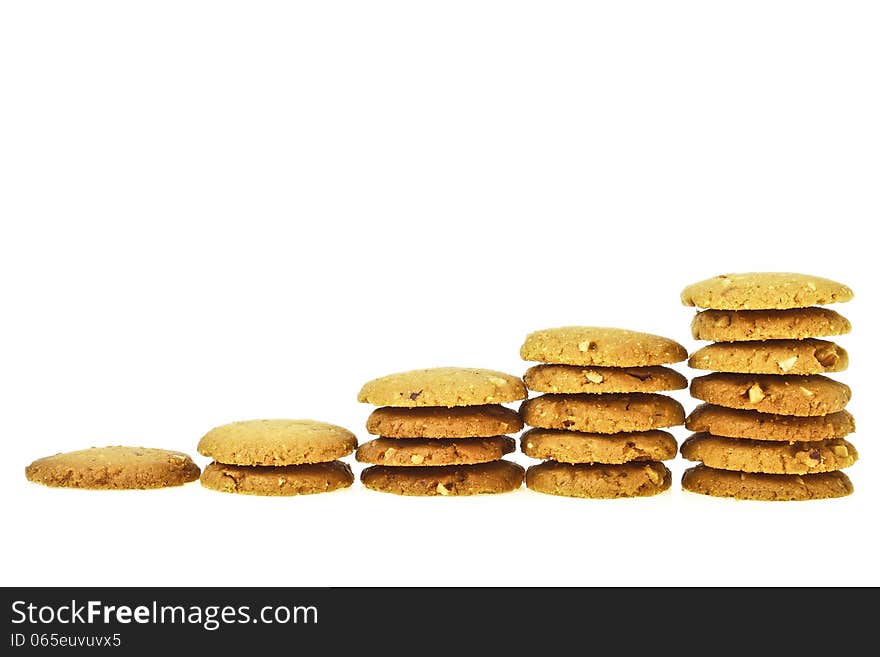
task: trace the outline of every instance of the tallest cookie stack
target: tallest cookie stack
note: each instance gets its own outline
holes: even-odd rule
[[[841,469],[853,464],[858,457],[855,448],[843,438],[855,429],[853,417],[844,408],[851,396],[849,387],[822,374],[845,370],[849,362],[846,351],[833,342],[819,338],[849,333],[851,323],[837,312],[819,306],[851,300],[853,294],[848,286],[823,278],[801,274],[775,273],[724,274],[686,287],[681,296],[683,304],[704,309],[692,321],[693,338],[715,342],[693,353],[688,364],[693,368],[715,372],[692,379],[691,395],[704,402],[686,420],[687,428],[696,432],[680,448],[684,458],[703,463],[685,472],[681,483],[685,490],[708,495],[760,500],[802,500],[841,497],[852,493],[852,485]]]

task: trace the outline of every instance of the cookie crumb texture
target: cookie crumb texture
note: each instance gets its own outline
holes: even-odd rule
[[[816,339],[802,340],[773,340],[758,342],[714,343],[701,348],[691,356],[688,362],[689,366],[695,369],[711,370],[734,373],[806,375],[844,371],[848,365],[848,354],[843,348],[832,342]]]
[[[397,439],[382,437],[369,441],[358,448],[356,457],[359,462],[381,465],[422,467],[484,463],[498,460],[515,449],[515,441],[506,435],[492,437],[453,439]]]
[[[266,496],[290,496],[322,493],[350,487],[355,479],[348,465],[340,461],[331,462],[278,467],[266,466],[243,466],[229,465],[213,462],[206,467],[200,478],[201,484],[206,488],[222,492]]]
[[[525,401],[521,406],[520,411],[525,423],[533,427],[608,434],[623,432],[635,432],[679,425],[684,422],[684,409],[677,401],[664,395],[643,393],[632,394],[574,395],[547,394]]]
[[[560,393],[564,394],[581,393],[613,393],[654,392],[687,388],[687,381],[684,376],[670,368],[660,366],[619,368],[605,367],[587,367],[567,365],[537,365],[528,369],[524,376],[525,385],[531,390],[544,393]]]
[[[688,469],[684,474],[682,480],[682,488],[687,491],[717,497],[728,497],[743,500],[776,501],[801,501],[844,497],[853,493],[853,486],[847,475],[839,471],[803,475],[746,473],[715,469],[702,465]]]
[[[539,429],[530,429],[521,436],[521,446],[524,453],[533,458],[543,460],[551,460],[564,463],[587,463],[616,464],[638,461],[661,461],[675,458],[678,447],[674,438],[670,433],[663,431],[655,431],[609,434],[586,433],[570,431]]]
[[[661,463],[655,462],[614,465],[593,465],[560,463],[550,461],[529,467],[526,476],[526,485],[531,490],[542,493],[562,496],[599,499],[652,496],[669,489],[671,484],[671,472]]]
[[[800,416],[820,416],[842,411],[851,398],[851,390],[847,385],[820,375],[807,376],[799,375],[759,375],[724,373],[715,373],[692,379],[690,390],[692,396],[707,403],[729,408],[753,410],[765,413]]]
[[[688,357],[684,347],[673,340],[661,336],[618,328],[573,326],[567,326],[536,331],[528,335],[519,352],[523,360],[545,363],[590,366],[630,367],[663,365],[682,361]]]
[[[367,431],[371,434],[391,438],[466,438],[501,435],[520,432],[524,426],[518,412],[500,405],[479,405],[473,406],[448,408],[444,407],[402,408],[385,407],[374,410],[367,420]]]
[[[718,436],[789,442],[826,440],[842,438],[855,431],[855,422],[853,416],[846,410],[822,416],[802,417],[764,413],[752,410],[731,409],[708,404],[701,404],[694,409],[686,420],[685,427],[691,431],[708,433]]]
[[[389,375],[370,381],[363,386],[358,395],[358,401],[375,405],[405,408],[428,407],[454,407],[506,403],[526,399],[527,392],[521,379],[499,371],[473,368],[442,367],[429,369],[413,370]]]
[[[181,485],[198,479],[200,470],[188,455],[180,452],[153,448],[118,446],[109,446],[62,453],[36,460],[25,468],[25,474],[29,481],[52,487],[76,488],[101,490],[152,489]]]
[[[362,484],[371,490],[405,496],[462,496],[503,493],[518,489],[522,484],[524,476],[524,469],[516,463],[501,460],[488,463],[473,465],[422,467],[400,467],[374,466],[364,469],[361,474]]]
[[[811,307],[802,309],[729,311],[707,310],[697,313],[690,325],[694,339],[718,342],[743,341],[759,341],[777,339],[799,339],[828,336],[842,335],[851,332],[851,323],[844,317],[835,311],[825,308]]]
[[[688,286],[681,292],[681,300],[684,305],[717,310],[755,310],[800,308],[848,301],[853,298],[853,291],[847,286],[832,280],[806,274],[778,272],[726,273]]]

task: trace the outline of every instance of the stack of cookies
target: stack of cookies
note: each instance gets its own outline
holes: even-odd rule
[[[275,420],[240,421],[214,428],[201,439],[198,445],[198,452],[215,460],[203,470],[200,480],[203,487],[224,492],[270,496],[289,496],[327,492],[351,486],[353,477],[350,467],[338,459],[351,453],[358,446],[355,435],[342,427],[312,420]]]
[[[456,496],[508,492],[521,487],[524,471],[522,467],[501,457],[515,449],[514,440],[505,434],[521,431],[523,424],[517,413],[501,404],[525,399],[526,392],[521,379],[493,370],[465,368],[433,368],[393,374],[364,384],[358,396],[358,401],[380,406],[367,419],[367,432],[380,436],[362,445],[355,456],[359,462],[374,464],[362,471],[361,480],[366,487],[378,491],[410,496]]]
[[[696,433],[684,442],[681,452],[686,459],[703,463],[686,471],[681,484],[685,490],[707,495],[758,500],[802,500],[841,497],[852,493],[852,484],[842,470],[857,460],[857,450],[843,438],[855,430],[854,419],[844,408],[851,397],[849,387],[822,374],[847,369],[847,352],[835,343],[818,338],[849,333],[850,321],[834,311],[816,306],[851,300],[853,293],[847,286],[824,278],[792,273],[749,273],[718,276],[686,287],[681,296],[683,304],[705,309],[697,313],[691,326],[694,339],[715,341],[692,354],[688,364],[693,368],[715,372],[692,380],[691,395],[704,402],[687,417],[686,427]]]
[[[529,369],[524,377],[527,388],[544,394],[523,402],[520,411],[525,423],[533,427],[521,437],[522,452],[545,462],[528,468],[526,486],[536,492],[584,498],[609,498],[651,496],[668,489],[671,483],[670,472],[661,461],[675,458],[678,445],[671,434],[659,429],[683,424],[685,411],[676,400],[656,392],[686,388],[687,382],[681,374],[662,365],[683,361],[688,354],[682,345],[664,337],[622,329],[590,327],[564,327],[538,331],[528,335],[520,351],[522,359],[543,363]]]

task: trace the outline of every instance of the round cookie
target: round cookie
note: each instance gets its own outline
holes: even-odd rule
[[[711,468],[756,473],[779,474],[808,474],[835,471],[851,466],[859,456],[853,444],[841,439],[822,441],[789,443],[777,441],[763,441],[720,437],[700,432],[688,438],[681,447],[683,457],[692,461],[699,461]]]
[[[281,466],[329,462],[351,453],[357,447],[357,440],[354,434],[339,426],[312,420],[297,420],[276,419],[272,420],[255,420],[235,422],[214,428],[201,439],[198,445],[198,453],[212,458],[219,463],[235,465],[262,466]]]
[[[355,454],[358,462],[390,466],[412,466],[421,467],[478,464],[497,460],[515,450],[515,441],[507,436],[495,436],[491,437],[454,439],[397,439],[382,437],[370,441],[360,446]]]
[[[805,274],[777,272],[755,272],[751,273],[736,273],[720,275],[688,286],[680,293],[683,305],[719,310],[746,310],[802,308],[852,300],[853,291],[843,284],[824,278]]]
[[[206,467],[200,478],[201,484],[206,488],[222,492],[268,496],[289,496],[321,493],[350,487],[355,479],[348,465],[340,461],[275,467],[267,466],[242,466],[212,463]]]
[[[616,328],[571,326],[536,331],[528,335],[519,352],[523,360],[554,364],[563,364],[588,366],[633,367],[659,365],[678,362],[688,357],[684,347],[671,339],[651,334]]]
[[[685,421],[686,428],[695,432],[704,432],[719,436],[775,441],[804,442],[842,438],[855,431],[855,424],[853,416],[845,410],[823,416],[802,417],[772,414],[749,410],[731,409],[708,404],[701,404],[694,409]]]
[[[361,479],[364,486],[372,490],[406,496],[461,496],[510,492],[520,487],[524,477],[524,468],[510,461],[500,460],[487,463],[472,465],[424,467],[402,467],[372,466],[362,470]]]
[[[479,405],[481,406],[405,408],[382,407],[374,410],[368,418],[366,426],[369,433],[391,438],[463,438],[491,436],[520,432],[524,425],[517,412],[500,405]]]
[[[705,402],[729,408],[756,410],[760,412],[799,416],[814,416],[825,415],[843,410],[851,396],[850,388],[844,384],[820,375],[805,376],[799,375],[760,375],[725,373],[715,373],[694,378],[691,383],[690,390],[692,396]]]
[[[565,430],[607,434],[623,432],[638,432],[678,425],[684,423],[684,411],[680,403],[664,395],[641,393],[627,394],[581,395],[563,395],[547,394],[522,402],[520,412],[526,424],[537,428]]]
[[[718,497],[730,497],[742,500],[777,501],[800,501],[843,497],[852,493],[853,487],[847,475],[840,471],[803,475],[769,474],[747,473],[716,469],[701,465],[685,470],[682,480],[682,489],[691,492]]]
[[[540,429],[531,429],[521,436],[521,446],[524,453],[533,458],[543,460],[551,460],[564,463],[585,463],[618,464],[637,461],[661,461],[675,458],[677,451],[677,443],[672,435],[664,431],[650,431],[613,434],[602,434]]]
[[[692,321],[691,328],[694,339],[719,342],[768,340],[775,339],[798,339],[846,334],[850,332],[851,326],[849,320],[833,310],[817,307],[781,310],[743,310],[739,311],[705,310],[697,313]]]
[[[534,391],[545,393],[612,393],[653,392],[687,388],[687,381],[684,376],[672,369],[660,366],[622,368],[600,367],[587,367],[567,365],[537,365],[528,369],[524,376],[526,387]]]
[[[524,399],[528,396],[523,383],[519,378],[493,370],[470,368],[443,367],[439,368],[415,370],[393,374],[370,381],[363,386],[358,395],[358,401],[375,405],[404,408],[427,407],[451,407],[506,403]]]
[[[844,371],[848,365],[848,354],[844,349],[832,342],[810,338],[801,340],[779,340],[714,343],[701,348],[692,355],[687,363],[694,369],[711,370],[725,372],[761,374],[799,374],[804,375]]]
[[[571,464],[548,461],[530,467],[526,474],[526,485],[530,490],[547,494],[572,497],[602,499],[628,497],[643,497],[655,495],[669,489],[671,484],[671,472],[660,462],[630,463],[619,465],[603,465]]]
[[[181,485],[199,478],[200,469],[188,455],[180,452],[153,448],[118,446],[108,446],[61,453],[36,460],[25,468],[25,475],[29,481],[52,487],[104,490],[141,489],[153,489]]]

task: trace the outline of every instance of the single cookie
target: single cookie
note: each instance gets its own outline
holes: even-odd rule
[[[228,465],[214,462],[207,466],[201,476],[200,481],[204,487],[222,492],[269,496],[292,496],[327,492],[351,486],[354,479],[350,466],[340,461],[275,467],[267,466],[246,466]]]
[[[776,272],[758,272],[754,273],[723,274],[688,286],[680,293],[683,305],[720,310],[749,310],[802,308],[852,300],[853,291],[843,284],[827,279],[804,274]]]
[[[800,416],[814,416],[825,415],[843,410],[851,396],[850,388],[844,384],[820,375],[805,376],[799,375],[763,375],[715,373],[692,379],[690,390],[692,396],[708,403],[730,408],[756,410],[760,412]]]
[[[846,410],[822,416],[802,417],[772,414],[749,410],[731,409],[708,404],[701,404],[694,409],[685,421],[686,428],[695,432],[704,432],[719,436],[777,441],[812,441],[842,438],[855,431],[854,417]]]
[[[443,407],[405,408],[382,407],[374,410],[368,418],[366,427],[369,433],[391,438],[462,438],[492,436],[520,432],[524,425],[517,412],[500,405],[481,405],[449,408]]]
[[[351,453],[357,447],[357,440],[354,434],[339,426],[312,420],[256,420],[235,422],[211,429],[198,443],[198,453],[212,458],[219,463],[238,465],[263,466],[280,466],[329,462]]]
[[[712,468],[756,473],[779,474],[809,474],[839,470],[850,466],[859,458],[855,446],[842,439],[824,441],[788,443],[777,441],[763,441],[720,437],[700,432],[688,438],[681,447],[683,457],[692,461],[699,461]]]
[[[682,488],[687,491],[718,497],[730,497],[743,500],[778,501],[797,501],[843,497],[852,493],[853,487],[847,475],[840,471],[803,475],[747,473],[715,469],[703,465],[699,465],[685,471],[682,480]]]
[[[684,423],[684,411],[682,406],[672,398],[663,395],[643,393],[626,394],[581,395],[563,395],[547,394],[523,402],[519,410],[526,425],[547,429],[557,429],[606,434],[624,432],[637,432],[678,425]]]
[[[91,489],[151,489],[182,485],[198,478],[200,470],[188,455],[180,452],[152,448],[117,446],[111,446],[61,453],[36,460],[25,468],[26,477],[30,481],[52,487]]]
[[[567,463],[585,463],[618,464],[636,461],[661,461],[675,458],[677,451],[677,443],[670,433],[662,431],[652,431],[612,434],[614,435],[542,429],[532,429],[521,435],[521,448],[525,454],[535,459],[550,460]]]
[[[408,496],[459,496],[502,493],[513,491],[521,486],[524,476],[524,468],[510,461],[500,460],[487,463],[472,465],[424,467],[403,467],[371,466],[362,471],[361,480],[365,487],[376,491]]]
[[[528,335],[519,352],[523,360],[554,364],[621,367],[653,366],[682,361],[688,356],[684,347],[671,339],[651,334],[615,328],[568,326],[537,331]]]
[[[597,367],[585,367],[566,365],[537,365],[528,369],[524,376],[525,384],[530,390],[547,393],[612,393],[653,392],[687,388],[687,381],[684,376],[672,369],[660,366],[623,368]]]
[[[397,439],[382,437],[370,441],[360,446],[355,454],[359,462],[391,466],[437,466],[474,464],[494,461],[515,450],[515,440],[506,436],[454,439]]]
[[[430,369],[414,370],[385,376],[366,383],[358,393],[358,401],[375,405],[406,408],[423,407],[451,407],[506,403],[523,399],[528,396],[523,383],[519,378],[493,370],[469,368],[443,367]]]
[[[671,472],[660,462],[630,463],[619,465],[594,465],[559,463],[552,460],[530,467],[526,474],[526,485],[531,490],[542,493],[562,496],[600,499],[630,497],[643,497],[655,495],[669,489],[671,484]]]
[[[687,362],[693,369],[712,370],[723,372],[762,374],[799,374],[804,375],[844,371],[848,365],[848,354],[844,349],[832,342],[816,339],[805,339],[801,340],[779,340],[715,343],[705,346],[694,353]]]
[[[707,310],[697,313],[690,325],[694,339],[720,342],[783,339],[798,339],[846,334],[850,332],[851,326],[849,320],[833,310],[817,307],[780,310],[747,310],[737,311]]]

